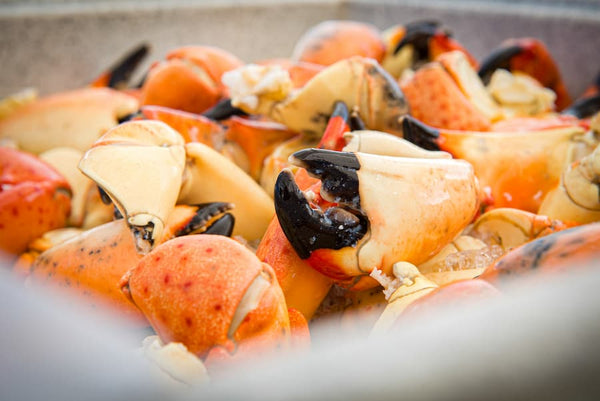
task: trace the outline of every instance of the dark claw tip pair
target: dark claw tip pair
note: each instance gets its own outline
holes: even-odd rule
[[[197,209],[195,214],[189,222],[183,228],[176,232],[175,236],[180,236],[194,234],[209,234],[231,236],[235,222],[235,218],[229,211],[234,208],[232,204],[223,202],[214,202],[195,205]]]
[[[301,258],[307,259],[315,249],[339,249],[349,246],[354,246],[368,231],[368,220],[359,209],[358,180],[357,171],[361,168],[358,159],[353,153],[331,151],[318,149],[306,149],[293,154],[292,160],[311,174],[322,180],[321,193],[334,198],[338,204],[323,211],[312,207],[302,191],[298,187],[290,170],[285,170],[280,173],[276,181],[274,195],[276,213],[283,232]]]

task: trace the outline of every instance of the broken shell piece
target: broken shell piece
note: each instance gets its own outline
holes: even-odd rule
[[[388,304],[374,326],[371,335],[385,334],[393,326],[398,317],[405,309],[409,305],[414,301],[434,290],[438,285],[423,276],[415,266],[407,262],[398,262],[393,265],[393,271],[395,278],[389,283],[394,285],[388,289],[395,288],[388,300]]]
[[[183,138],[166,124],[156,121],[132,121],[115,127],[102,137],[86,152],[79,165],[82,172],[96,182],[109,196],[126,219],[135,237],[136,246],[139,253],[148,253],[156,242],[160,241],[166,220],[173,209],[180,191],[185,162],[185,150]]]
[[[143,354],[150,360],[166,375],[177,382],[193,386],[205,384],[209,382],[209,377],[206,368],[201,360],[195,355],[189,352],[187,348],[184,344],[176,342],[171,342],[167,344],[163,344],[159,337],[155,335],[146,337],[143,341]]]
[[[494,72],[488,85],[487,90],[496,102],[500,104],[508,116],[533,116],[540,113],[549,112],[553,110],[556,95],[552,90],[545,88],[534,79],[528,75],[519,72],[511,73],[507,70],[499,69]]]

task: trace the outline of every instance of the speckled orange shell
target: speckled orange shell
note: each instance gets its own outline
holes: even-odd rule
[[[236,241],[224,236],[201,234],[177,238],[160,245],[142,259],[123,279],[123,289],[130,294],[131,299],[141,310],[164,342],[176,341],[184,343],[190,351],[202,357],[215,347],[222,347],[229,353],[234,353],[241,340],[254,339],[260,343],[263,339],[274,347],[289,343],[290,325],[284,298],[271,267],[263,263],[248,249]],[[253,280],[260,274],[269,278],[271,284],[262,294],[259,305],[249,313],[231,338],[227,337],[229,328],[238,305]]]
[[[146,320],[139,310],[133,305],[129,301],[121,291],[119,285],[121,277],[130,269],[135,266],[142,256],[137,253],[132,234],[128,226],[124,220],[116,220],[87,231],[76,237],[53,247],[41,254],[33,263],[29,277],[34,285],[53,286],[64,289],[66,293],[77,296],[82,307],[94,309],[105,309],[127,319],[133,323],[147,325]]]
[[[438,128],[461,130],[488,131],[491,127],[491,121],[477,110],[461,91],[447,72],[437,63],[431,63],[417,70],[412,78],[400,82],[401,88],[409,103],[411,115],[426,124]]]

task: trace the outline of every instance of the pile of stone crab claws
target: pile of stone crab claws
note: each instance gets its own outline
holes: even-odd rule
[[[176,380],[188,384],[203,383],[212,371],[263,353],[309,349],[312,323],[328,318],[345,331],[360,322],[362,335],[374,335],[401,328],[406,316],[458,301],[477,302],[502,296],[505,287],[516,278],[541,278],[555,273],[581,268],[600,255],[600,100],[597,83],[572,101],[547,47],[534,38],[515,38],[504,41],[483,60],[477,60],[443,27],[435,21],[419,21],[381,31],[370,24],[353,21],[327,21],[310,28],[296,44],[292,56],[247,64],[223,49],[198,45],[177,48],[151,66],[140,85],[130,85],[131,73],[149,48],[141,46],[84,88],[37,98],[30,90],[7,97],[0,103],[0,253],[17,277],[30,289],[48,286],[71,294],[91,311],[106,309],[140,327],[151,327],[155,334],[142,342],[145,352]]]

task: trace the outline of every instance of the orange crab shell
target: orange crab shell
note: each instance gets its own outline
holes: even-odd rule
[[[265,159],[271,154],[278,145],[296,135],[282,124],[269,121],[254,120],[233,116],[226,122],[227,128],[225,136],[227,140],[237,143],[243,150],[249,162],[249,174],[254,180],[259,180]]]
[[[148,105],[140,108],[140,112],[147,118],[164,122],[182,135],[186,143],[191,142],[199,142],[217,149],[221,144],[224,130],[222,126],[216,122],[199,114],[191,113],[165,107]]]
[[[136,265],[143,255],[137,252],[134,239],[129,226],[123,218],[96,227],[53,245],[38,257],[27,267],[27,254],[13,269],[17,274],[28,276],[31,284],[41,286],[53,286],[77,297],[79,306],[95,309],[101,308],[136,325],[148,325],[147,320],[136,306],[132,304],[121,290],[119,284],[123,275]],[[179,204],[168,217],[161,241],[166,241],[173,238],[197,216],[197,207]]]
[[[80,306],[104,309],[135,324],[147,324],[145,317],[122,293],[118,285],[122,276],[137,263],[142,256],[136,252],[134,239],[126,222],[122,218],[102,225],[87,231],[76,237],[55,246],[44,252],[33,262],[28,276],[31,283],[36,286],[54,286],[78,297]]]
[[[192,45],[177,48],[167,54],[166,60],[179,59],[186,59],[190,61],[195,65],[203,69],[210,77],[221,86],[220,79],[224,72],[240,67],[244,64],[240,59],[231,53],[221,48],[210,46],[204,46]]]
[[[354,56],[358,56],[375,59],[379,63],[385,55],[386,47],[380,32],[376,27],[370,24],[355,21],[329,20],[312,27],[299,39],[294,50],[292,59],[299,61],[325,65],[331,65],[338,61]]]
[[[227,237],[204,234],[177,238],[160,245],[140,260],[138,264],[123,277],[121,285],[123,290],[144,314],[164,342],[181,342],[194,354],[204,358],[214,348],[222,348],[229,354],[235,354],[238,347],[242,347],[244,342],[250,339],[259,348],[267,347],[271,349],[289,347],[290,323],[283,294],[277,282],[272,268],[258,259],[252,252],[236,241]],[[250,298],[251,303],[245,302],[248,307],[247,313],[241,322],[233,320],[240,318],[238,307]],[[259,280],[262,284],[258,292],[256,284]]]
[[[238,58],[226,51],[215,47],[205,46],[189,46],[176,49],[169,53],[164,62],[155,63],[149,72],[141,91],[141,104],[163,106],[194,113],[200,113],[215,105],[222,98],[226,96],[225,89],[221,82],[221,77],[223,73],[242,66],[243,64]]]
[[[65,226],[71,207],[71,190],[66,179],[49,165],[32,154],[5,147],[0,147],[0,254],[16,255],[25,251],[29,243],[47,231]]]
[[[462,92],[448,72],[438,63],[434,62],[426,65],[416,71],[412,78],[400,81],[400,86],[410,105],[412,116],[428,125],[438,128],[461,130],[488,131],[491,127],[491,121],[472,104]]]
[[[285,236],[277,219],[275,217],[271,222],[260,243],[256,254],[259,259],[272,266],[275,271],[278,281],[283,291],[288,306],[295,308],[307,319],[311,318],[318,307],[327,294],[333,282],[331,279],[315,270],[305,261],[299,257]]]

